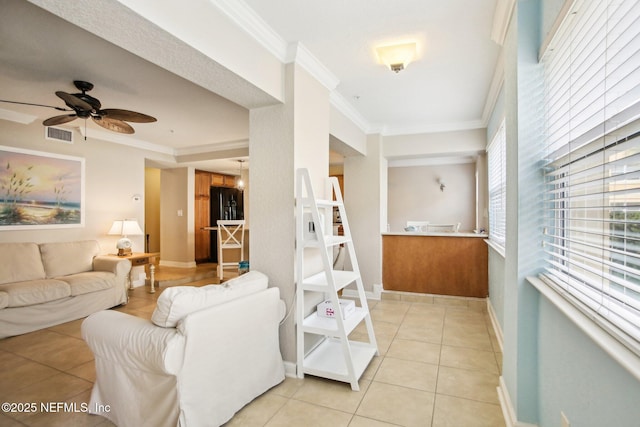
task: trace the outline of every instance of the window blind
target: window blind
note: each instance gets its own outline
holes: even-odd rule
[[[640,2],[632,0],[576,0],[542,58],[545,72],[545,241],[545,250],[548,257],[543,277],[601,325],[640,355]]]
[[[487,149],[488,165],[489,209],[489,237],[490,241],[504,249],[506,238],[506,138],[504,119]]]

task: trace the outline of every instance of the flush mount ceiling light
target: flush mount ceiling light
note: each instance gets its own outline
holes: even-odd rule
[[[416,42],[408,42],[399,44],[380,46],[376,48],[376,51],[380,62],[388,66],[393,71],[397,73],[406,68],[408,64],[416,58],[417,52],[417,46]]]

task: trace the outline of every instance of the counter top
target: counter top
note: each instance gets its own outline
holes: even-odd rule
[[[485,233],[461,232],[410,232],[402,231],[400,232],[386,232],[380,233],[384,236],[427,236],[450,237],[467,237],[482,238],[486,239],[489,236]]]

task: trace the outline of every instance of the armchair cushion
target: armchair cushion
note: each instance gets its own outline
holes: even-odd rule
[[[209,285],[201,287],[181,286],[166,288],[157,300],[157,305],[152,315],[151,321],[158,326],[165,327],[176,327],[179,321],[189,314],[206,308],[215,306],[249,294],[263,290],[268,287],[268,278],[262,272],[252,271],[229,281],[221,285]]]

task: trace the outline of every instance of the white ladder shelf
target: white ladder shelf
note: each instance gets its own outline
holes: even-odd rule
[[[359,379],[371,361],[373,357],[379,354],[363,285],[357,262],[340,188],[336,177],[327,178],[325,189],[325,200],[315,199],[308,169],[298,169],[296,173],[296,242],[297,300],[296,304],[297,344],[297,376],[302,379],[307,374],[349,383],[353,391],[359,391]],[[316,311],[304,317],[311,309],[305,305],[305,292],[319,292],[324,294],[324,299],[331,301],[333,307],[339,307],[339,291],[352,283],[356,285],[358,296],[354,313],[343,319],[339,309],[333,318],[319,316]],[[346,249],[351,263],[352,271],[333,270],[332,257],[333,248],[342,244]],[[305,274],[305,251],[312,248],[321,248],[322,270],[313,274]],[[323,221],[333,218],[333,209],[338,208],[344,232],[343,236],[333,236],[332,227]],[[368,342],[360,342],[349,339],[349,334],[364,320],[368,335]],[[318,336],[318,343],[305,352],[305,334],[313,334]],[[334,193],[336,201],[331,200]]]

